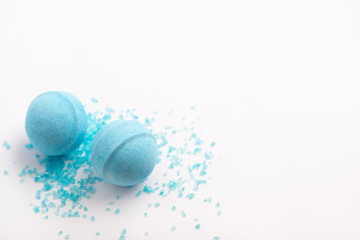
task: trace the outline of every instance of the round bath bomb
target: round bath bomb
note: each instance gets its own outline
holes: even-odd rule
[[[147,130],[145,126],[137,121],[125,120],[116,120],[102,127],[96,135],[93,141],[92,146],[91,162],[97,172],[106,182],[122,186],[131,186],[145,181],[152,171],[155,165],[157,157],[157,147],[156,140],[152,134]]]
[[[77,98],[69,93],[65,92],[45,92],[34,99],[30,105],[27,112],[25,126],[26,132],[30,140],[34,147],[44,154],[52,156],[67,154],[77,148],[82,142],[85,136],[87,129],[87,117],[83,106]]]

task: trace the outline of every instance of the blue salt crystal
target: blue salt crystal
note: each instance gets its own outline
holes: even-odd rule
[[[177,183],[175,181],[171,180],[168,184],[169,189],[171,190],[175,190],[177,186]]]
[[[95,103],[98,103],[98,100],[94,98],[91,98],[91,101]]]
[[[46,207],[47,205],[47,201],[49,200],[45,198],[41,203],[42,208],[43,207]]]
[[[156,208],[158,208],[160,205],[160,203],[155,203],[154,206]]]
[[[191,200],[191,199],[195,197],[195,194],[193,193],[191,193],[186,196],[186,197]]]
[[[205,152],[204,155],[206,159],[211,159],[213,156],[214,155],[210,152]]]
[[[152,193],[154,190],[151,186],[145,185],[143,191],[148,194]]]
[[[6,170],[3,171],[5,172],[3,172],[5,176],[6,176],[10,173]]]
[[[38,206],[34,206],[34,209],[35,213],[39,213],[39,211],[40,211]]]
[[[115,210],[115,214],[119,214],[120,213],[120,209],[118,208]]]
[[[203,142],[204,141],[200,139],[196,139],[195,144],[196,145],[201,145]]]
[[[106,107],[106,112],[109,113],[114,113],[115,112],[113,108],[109,107]]]
[[[171,231],[175,231],[176,229],[175,225],[174,227],[173,225],[171,228]]]
[[[33,146],[30,142],[29,144],[25,144],[25,147],[30,150],[31,149],[33,149]]]
[[[193,153],[194,155],[198,153],[201,153],[202,149],[199,147],[198,147],[194,149]]]
[[[194,164],[192,168],[193,169],[199,168],[201,165],[200,163],[196,163],[198,164]]]
[[[200,224],[198,224],[194,226],[196,227],[194,228],[199,229],[200,228]]]
[[[109,114],[105,114],[103,118],[105,120],[110,120],[111,119],[111,115]]]
[[[4,141],[3,145],[8,151],[10,148],[10,146],[7,141]]]

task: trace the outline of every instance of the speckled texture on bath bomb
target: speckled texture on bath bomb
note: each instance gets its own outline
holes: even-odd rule
[[[25,126],[26,132],[33,146],[41,152],[47,155],[54,156],[68,154],[79,146],[82,142],[85,136],[87,128],[87,117],[83,106],[77,98],[71,94],[66,92],[57,92],[45,92],[34,99],[30,105],[27,112]]]
[[[156,140],[143,124],[137,121],[131,120],[118,120],[110,123],[101,128],[93,140],[92,147],[91,161],[93,166],[98,173],[106,182],[122,186],[131,186],[143,182],[151,173],[155,165],[157,157],[157,147]]]

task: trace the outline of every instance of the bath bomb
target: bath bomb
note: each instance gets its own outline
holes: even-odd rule
[[[31,102],[26,115],[25,127],[28,137],[35,148],[47,155],[54,156],[68,154],[79,146],[84,139],[87,129],[87,117],[83,106],[77,98],[71,94],[66,92],[46,92],[38,96]]]
[[[144,125],[137,121],[129,120],[118,120],[109,123],[101,128],[94,138],[92,145],[91,161],[94,168],[97,172],[106,182],[122,186],[131,186],[145,181],[154,168],[158,156],[156,139]]]

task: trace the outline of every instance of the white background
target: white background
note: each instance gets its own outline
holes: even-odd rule
[[[218,234],[222,239],[272,239],[276,240],[301,239],[360,239],[360,46],[360,6],[358,1],[227,1],[203,0],[126,1],[122,0],[88,1],[72,0],[54,1],[0,0],[0,143],[7,139],[13,149],[0,149],[0,239],[63,239],[55,235],[62,229],[74,239],[90,239],[99,228],[103,236],[93,239],[118,239],[122,226],[129,228],[127,239],[144,239],[145,228],[150,228],[148,239],[209,239]],[[181,222],[175,232],[171,232],[166,224],[171,218],[167,211],[161,212],[148,223],[139,222],[132,214],[136,206],[125,212],[120,223],[115,220],[101,219],[92,224],[82,221],[54,218],[45,220],[28,206],[36,189],[30,181],[19,185],[17,174],[26,155],[23,145],[27,141],[23,126],[26,110],[33,97],[48,90],[63,90],[71,92],[84,102],[94,97],[115,108],[139,108],[181,109],[196,104],[198,112],[206,124],[206,133],[220,140],[217,149],[221,163],[213,175],[213,181],[203,190],[221,202],[223,215],[217,220],[207,220],[206,210],[198,211],[204,227],[196,232],[192,227],[181,229]],[[6,177],[1,173],[7,168],[11,174]],[[119,226],[117,232],[113,233],[114,226]]]

